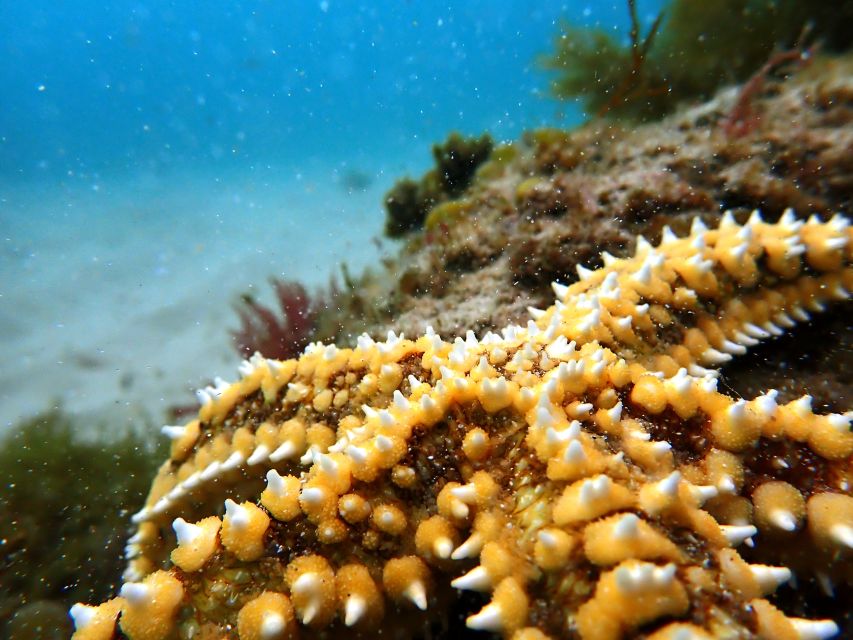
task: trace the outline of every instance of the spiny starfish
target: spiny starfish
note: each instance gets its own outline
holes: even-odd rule
[[[853,579],[853,499],[850,488],[853,445],[849,414],[815,415],[808,396],[780,405],[773,390],[747,401],[718,393],[715,367],[848,295],[853,283],[853,232],[845,218],[798,220],[787,211],[777,223],[765,223],[756,212],[743,226],[727,213],[714,231],[695,220],[689,237],[679,238],[666,229],[657,248],[639,237],[635,255],[621,260],[605,254],[602,270],[579,269],[580,281],[568,286],[555,283],[556,303],[547,310],[532,309],[529,324],[447,342],[430,330],[415,341],[391,334],[381,343],[363,335],[353,350],[313,343],[299,359],[275,362],[256,355],[241,366],[241,380],[202,390],[199,417],[184,426],[163,428],[172,439],[171,457],[161,466],[127,549],[130,562],[119,597],[99,606],[74,605],[77,640],[124,636],[137,640],[171,637],[260,639],[420,633],[442,617],[460,589],[487,593],[490,601],[467,619],[467,627],[519,639],[578,636],[584,640],[606,640],[638,635],[658,639],[718,637],[827,638],[838,632],[834,621],[789,618],[764,598],[798,571],[818,573],[825,584]],[[734,548],[754,541],[774,565],[748,564]]]

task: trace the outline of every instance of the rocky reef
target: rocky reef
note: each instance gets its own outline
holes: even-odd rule
[[[853,58],[819,58],[784,81],[770,81],[752,98],[753,128],[735,137],[723,126],[743,94],[743,86],[728,87],[708,102],[681,111],[657,123],[635,126],[597,121],[572,131],[533,130],[509,148],[497,147],[472,184],[454,203],[465,203],[453,220],[425,233],[411,235],[397,260],[390,264],[385,288],[372,294],[385,312],[382,320],[342,322],[343,332],[322,336],[340,341],[361,331],[383,336],[388,330],[418,336],[428,324],[444,335],[463,336],[468,329],[481,332],[526,319],[526,307],[548,305],[551,281],[575,282],[577,265],[602,266],[601,251],[620,256],[633,252],[637,233],[657,242],[665,225],[684,234],[694,216],[714,225],[724,210],[731,210],[743,222],[754,208],[773,221],[789,206],[801,214],[849,212],[853,203]],[[831,341],[817,341],[808,355],[778,350],[782,344],[798,345],[794,337],[724,369],[733,387],[746,396],[755,395],[768,375],[790,398],[806,392],[814,394],[817,406],[842,410],[839,398],[849,397],[853,376],[850,324],[846,317],[832,314],[814,325]]]
[[[391,327],[413,326],[400,316],[417,297],[452,298],[471,276],[484,276],[488,266],[502,279],[491,280],[502,289],[512,288],[513,297],[533,291],[515,305],[517,315],[535,295],[546,296],[547,283],[557,277],[574,279],[574,264],[598,260],[599,250],[630,251],[637,231],[657,239],[664,223],[679,229],[696,214],[711,222],[725,209],[747,212],[759,207],[769,219],[777,218],[786,207],[824,214],[848,210],[851,203],[851,101],[853,64],[849,58],[820,58],[785,81],[771,81],[752,101],[756,119],[751,129],[740,136],[729,136],[722,126],[741,95],[742,86],[728,88],[709,101],[652,124],[635,126],[596,120],[573,131],[533,130],[515,144],[496,148],[468,188],[453,201],[466,205],[437,233],[411,235],[401,263],[393,267],[410,269]],[[419,309],[411,315],[420,318],[419,332],[427,322],[453,332],[427,309]],[[513,311],[498,305],[491,327],[499,326]],[[448,273],[446,283],[436,271]],[[457,329],[463,333],[471,318]]]

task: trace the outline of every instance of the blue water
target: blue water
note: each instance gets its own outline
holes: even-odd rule
[[[577,123],[579,110],[546,99],[547,77],[535,68],[534,57],[548,50],[560,16],[582,24],[600,24],[625,32],[628,14],[624,2],[547,2],[470,0],[443,3],[384,0],[373,2],[303,1],[203,3],[116,1],[36,2],[0,3],[0,177],[5,181],[52,175],[107,173],[146,170],[165,172],[184,168],[239,166],[333,158],[363,163],[376,156],[424,153],[429,143],[456,129],[475,134],[487,129],[501,139],[515,138],[522,129],[546,123]],[[659,1],[639,6],[650,18]]]
[[[187,388],[233,370],[235,356],[227,335],[236,322],[231,304],[243,290],[269,297],[269,275],[321,285],[342,261],[357,271],[394,247],[382,238],[382,194],[404,173],[419,174],[431,164],[430,145],[454,130],[512,141],[525,129],[544,125],[573,126],[584,118],[577,104],[557,102],[547,96],[549,77],[537,67],[536,57],[550,51],[559,19],[600,26],[626,37],[629,18],[625,2],[550,2],[466,0],[440,3],[387,0],[360,3],[331,0],[205,3],[74,0],[34,2],[0,2],[0,359],[0,429],[57,402],[72,413],[96,413],[108,405],[111,419],[132,423],[181,401]],[[662,0],[639,2],[641,21],[650,24]]]

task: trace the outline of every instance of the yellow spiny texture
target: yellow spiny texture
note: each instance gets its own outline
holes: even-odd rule
[[[298,360],[270,361],[257,355],[242,365],[240,381],[202,390],[199,416],[185,426],[163,428],[172,439],[171,458],[160,468],[127,550],[130,562],[119,597],[99,606],[75,605],[76,639],[255,638],[414,636],[441,620],[461,589],[482,592],[485,605],[466,620],[467,627],[511,638],[578,637],[587,640],[730,637],[827,638],[838,632],[834,621],[789,618],[764,598],[798,572],[815,572],[828,584],[853,580],[853,499],[850,488],[853,445],[849,414],[815,415],[808,396],[780,405],[773,390],[751,400],[736,400],[717,391],[716,366],[848,296],[853,284],[853,234],[846,219],[800,221],[787,211],[777,223],[765,223],[756,212],[743,226],[726,214],[715,231],[696,221],[688,238],[677,238],[667,229],[658,248],[639,238],[635,256],[621,260],[606,255],[602,270],[580,270],[578,283],[554,286],[558,301],[523,326],[447,342],[430,330],[414,341],[391,335],[381,343],[362,335],[355,350],[314,344]],[[735,549],[742,542],[762,547],[777,566],[748,564]]]

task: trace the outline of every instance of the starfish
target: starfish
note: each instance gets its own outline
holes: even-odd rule
[[[658,247],[638,237],[635,255],[622,259],[605,254],[601,270],[580,269],[577,283],[555,284],[556,302],[546,310],[532,309],[529,324],[447,342],[430,330],[414,341],[391,333],[381,343],[362,335],[353,349],[313,343],[300,358],[280,362],[255,355],[241,365],[241,379],[200,390],[199,416],[186,425],[163,427],[172,440],[170,458],[161,466],[127,548],[129,564],[119,596],[103,604],[72,607],[77,640],[123,637],[146,640],[170,637],[264,639],[391,633],[400,638],[426,632],[465,590],[481,593],[485,604],[466,620],[467,627],[521,640],[573,636],[586,640],[736,637],[819,639],[837,634],[836,622],[788,617],[765,598],[798,572],[817,574],[825,584],[852,581],[853,525],[851,414],[816,415],[807,396],[782,404],[773,389],[754,399],[734,399],[717,391],[717,366],[849,296],[853,281],[853,230],[845,218],[799,220],[788,210],[777,223],[766,223],[757,212],[741,225],[728,213],[714,230],[696,220],[686,238],[665,229]],[[771,564],[749,564],[736,549],[743,543],[756,546]]]

